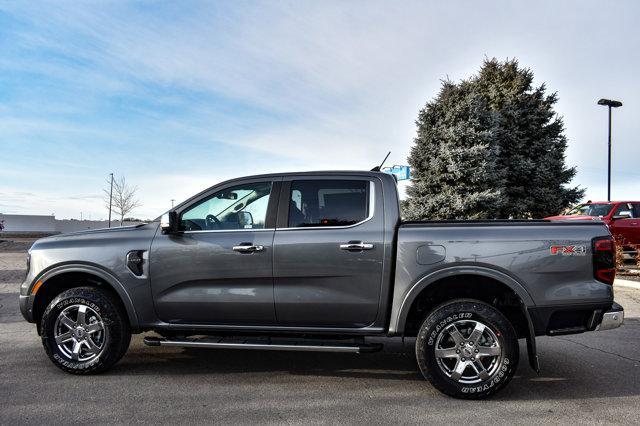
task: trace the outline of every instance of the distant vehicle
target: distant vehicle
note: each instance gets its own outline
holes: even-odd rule
[[[635,252],[640,245],[640,201],[613,201],[611,202],[590,202],[578,205],[565,214],[557,216],[553,216],[544,218],[548,220],[600,220],[608,226],[612,234],[617,241],[623,241],[624,245],[623,249],[627,252]]]
[[[419,370],[440,391],[458,398],[484,398],[503,388],[515,374],[519,358],[519,338],[526,339],[530,365],[538,371],[535,336],[570,334],[616,328],[623,323],[624,309],[614,302],[615,252],[611,234],[601,221],[550,222],[536,220],[401,222],[396,181],[390,174],[373,172],[312,172],[253,176],[219,183],[175,207],[156,221],[136,226],[79,232],[37,240],[29,252],[28,274],[21,287],[20,306],[25,319],[36,324],[48,356],[61,370],[76,374],[94,374],[108,369],[125,354],[132,333],[152,331],[161,336],[145,336],[146,345],[258,350],[320,351],[358,353],[380,350],[380,343],[366,341],[367,337],[416,337],[415,349]]]

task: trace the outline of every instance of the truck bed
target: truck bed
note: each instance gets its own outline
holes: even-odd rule
[[[550,334],[550,317],[569,306],[584,305],[586,312],[610,307],[613,296],[612,286],[596,280],[593,275],[592,242],[593,238],[610,236],[607,227],[599,221],[559,222],[543,220],[444,220],[440,221],[406,221],[399,224],[397,236],[396,263],[391,321],[391,328],[403,329],[406,320],[403,316],[407,304],[411,302],[414,293],[436,282],[449,281],[444,284],[454,289],[456,285],[473,286],[490,286],[491,282],[509,282],[514,292],[531,313],[536,327],[536,334]],[[567,247],[575,247],[575,252],[566,254],[554,254],[552,247]]]
[[[542,219],[496,219],[494,220],[436,220],[414,221],[402,221],[399,226],[422,226],[426,225],[431,226],[448,226],[452,225],[469,226],[540,226],[544,225],[557,226],[563,226],[572,225],[576,226],[583,225],[603,226],[603,223],[599,221],[586,221],[582,222],[570,221],[554,221]]]

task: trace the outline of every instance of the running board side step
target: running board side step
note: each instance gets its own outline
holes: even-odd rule
[[[382,348],[382,344],[371,344],[351,345],[332,342],[314,342],[302,341],[298,342],[274,343],[262,340],[260,341],[242,340],[226,341],[222,338],[180,339],[169,339],[147,336],[144,339],[144,344],[150,346],[189,347],[219,349],[235,349],[258,350],[287,351],[322,352],[355,353],[368,353],[380,351]]]

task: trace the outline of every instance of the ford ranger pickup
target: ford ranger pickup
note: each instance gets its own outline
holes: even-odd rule
[[[99,373],[113,366],[126,353],[132,333],[147,333],[144,344],[158,346],[363,353],[379,350],[387,337],[415,337],[415,354],[419,370],[440,392],[459,398],[484,398],[504,387],[515,374],[519,359],[519,339],[526,339],[529,364],[538,371],[535,336],[552,336],[615,328],[623,323],[624,311],[613,299],[615,268],[614,243],[608,228],[598,221],[559,222],[527,220],[402,222],[396,182],[390,174],[354,171],[273,174],[234,179],[211,187],[168,211],[154,222],[137,226],[85,231],[38,239],[29,251],[27,275],[20,292],[20,309],[26,320],[35,323],[46,352],[54,364],[66,372],[82,375]]]

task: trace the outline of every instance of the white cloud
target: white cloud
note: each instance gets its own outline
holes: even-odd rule
[[[22,102],[0,109],[5,115],[0,124],[9,136],[25,139],[43,129],[58,138],[60,149],[49,158],[39,158],[41,180],[56,180],[56,194],[101,192],[102,176],[78,182],[81,164],[105,174],[113,170],[139,185],[145,216],[161,212],[172,198],[185,198],[220,179],[246,174],[295,170],[371,168],[391,149],[390,163],[404,163],[415,131],[414,122],[419,108],[437,93],[441,80],[448,75],[455,80],[467,77],[477,69],[485,56],[516,57],[561,97],[558,110],[565,118],[570,144],[567,163],[579,166],[578,184],[589,187],[588,196],[598,198],[602,176],[603,112],[593,105],[597,97],[620,94],[626,103],[616,120],[616,165],[619,196],[633,197],[640,184],[636,171],[639,154],[632,118],[640,112],[631,100],[640,95],[634,71],[640,64],[636,34],[633,3],[577,7],[577,3],[495,4],[478,3],[370,2],[189,3],[163,4],[146,11],[136,5],[106,2],[87,5],[57,2],[45,5],[3,3],[2,9],[32,26],[13,34],[11,51],[46,51],[50,55],[0,58],[0,69],[19,73],[39,68],[60,84],[68,84],[75,90],[65,99],[41,99],[36,92],[27,95],[33,104]],[[153,105],[123,105],[132,116],[96,123],[73,119],[88,109],[100,115],[102,105],[120,96],[153,101]],[[75,204],[61,206],[65,216],[77,215]],[[65,161],[71,165],[68,179],[58,174]],[[77,135],[95,146],[85,153]],[[52,210],[32,199],[30,208]],[[13,188],[19,192],[26,187],[13,181]],[[20,158],[33,154],[26,149]],[[101,204],[93,203],[97,215]],[[600,25],[615,21],[617,26]]]

